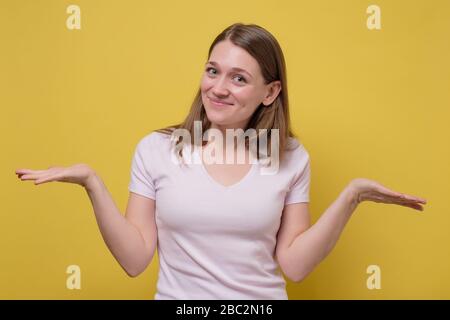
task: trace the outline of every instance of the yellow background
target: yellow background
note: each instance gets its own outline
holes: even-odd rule
[[[1,0],[0,5],[0,107],[1,166],[0,183],[2,201],[0,229],[0,299],[152,299],[155,293],[158,267],[157,257],[139,278],[128,278],[108,250],[100,235],[87,194],[80,186],[57,182],[39,185],[17,179],[14,170],[18,168],[46,169],[50,165],[70,165],[81,162],[90,164],[101,176],[122,213],[126,207],[132,153],[138,140],[152,130],[182,120],[186,114],[198,86],[210,43],[218,33],[234,22],[255,23],[267,28],[279,40],[286,58],[293,127],[310,153],[312,164],[311,200],[312,221],[316,221],[352,178],[363,177],[375,180],[397,191],[424,197],[429,201],[423,213],[401,206],[364,202],[355,212],[332,253],[301,283],[288,283],[289,299],[450,299],[450,206],[448,200],[450,188],[450,112],[450,1],[252,1],[230,0],[225,3],[206,1],[80,1],[25,1]],[[366,286],[366,267],[372,263],[381,267],[381,290],[369,290]],[[366,8],[372,4],[380,5],[382,30],[368,30]],[[81,30],[68,30],[66,9],[71,3],[81,7]],[[68,290],[66,269],[71,263],[81,267],[81,290]]]

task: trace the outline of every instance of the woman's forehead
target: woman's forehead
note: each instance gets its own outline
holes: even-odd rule
[[[210,62],[222,68],[227,69],[234,69],[232,68],[242,69],[248,71],[250,74],[255,75],[259,68],[258,62],[244,49],[240,47],[235,45],[231,41],[227,40],[226,41],[222,41],[216,44],[212,51],[209,59],[207,63]]]

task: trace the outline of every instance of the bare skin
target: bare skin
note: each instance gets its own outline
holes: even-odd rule
[[[281,268],[286,276],[293,281],[298,282],[302,280],[325,258],[335,245],[347,222],[358,205],[365,200],[380,203],[395,204],[422,211],[426,200],[422,198],[394,191],[372,180],[362,178],[358,178],[351,181],[337,198],[314,225],[309,226],[310,216],[308,210],[308,203],[296,203],[285,206],[282,216],[282,222],[277,237],[276,257]],[[91,200],[99,227],[104,240],[110,251],[129,276],[134,277],[143,272],[151,261],[155,251],[157,240],[157,230],[154,218],[155,206],[156,201],[131,193],[126,216],[121,215],[105,186],[94,170],[86,164],[78,164],[68,167],[54,166],[45,170],[17,169],[15,174],[23,181],[34,181],[35,186],[51,182],[61,182],[77,184],[85,188]],[[242,179],[242,172],[235,170],[232,180],[222,181],[223,184],[232,184]],[[220,175],[215,179],[220,179]]]
[[[125,217],[120,212],[102,180],[91,167],[86,164],[77,164],[69,167],[56,166],[43,170],[19,169],[15,172],[22,181],[31,180],[36,185],[52,182],[61,182],[77,184],[85,188],[91,201],[98,226],[106,245],[125,272],[131,277],[135,277],[144,271],[153,258],[157,242],[157,233],[155,219],[155,200],[130,192]]]
[[[276,257],[284,274],[293,281],[301,281],[332,250],[350,217],[358,205],[364,201],[399,205],[421,211],[426,200],[416,196],[404,194],[390,189],[375,181],[358,177],[348,183],[338,197],[321,216],[314,225],[310,225],[309,203],[295,203],[287,205],[283,209],[281,225],[277,235]],[[37,185],[55,181],[78,184],[84,187],[89,195],[100,230],[107,246],[128,275],[135,277],[143,271],[152,259],[157,241],[157,231],[155,221],[155,200],[144,197],[130,192],[129,203],[125,217],[121,215],[107,189],[95,171],[86,164],[78,164],[68,167],[55,166],[44,170],[19,169],[15,172],[22,181],[32,180]],[[265,84],[258,62],[247,52],[226,40],[214,48],[201,82],[201,91],[205,110],[213,128],[221,130],[224,134],[226,129],[244,129],[249,119],[260,104],[270,108],[281,89],[280,80]],[[249,164],[213,164],[205,166],[211,177],[223,185],[231,185],[238,182],[249,170]],[[246,72],[235,72],[235,68],[246,69]]]
[[[419,197],[405,194],[391,190],[384,186],[372,180],[362,178],[352,179],[353,187],[358,195],[356,198],[358,204],[364,201],[371,201],[379,203],[397,204],[415,209],[421,211],[425,210],[422,205],[426,203],[426,199]],[[64,182],[77,184],[84,187],[88,185],[89,180],[93,178],[94,171],[86,164],[77,164],[69,167],[55,166],[43,170],[19,169],[15,171],[19,179],[23,181],[30,180],[34,181],[35,186],[41,184],[54,181]],[[242,172],[238,172],[238,179],[242,176]]]

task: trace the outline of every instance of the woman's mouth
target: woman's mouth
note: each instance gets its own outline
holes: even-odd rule
[[[218,106],[228,106],[233,104],[230,103],[226,103],[222,101],[223,102],[216,100],[214,100],[208,97],[209,100],[213,105]]]

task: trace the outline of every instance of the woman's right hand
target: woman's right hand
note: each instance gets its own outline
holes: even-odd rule
[[[22,181],[27,180],[35,180],[34,184],[36,185],[48,182],[55,181],[73,183],[86,187],[89,181],[95,174],[94,170],[86,164],[76,164],[69,167],[56,166],[52,166],[45,170],[17,169],[15,172]]]

